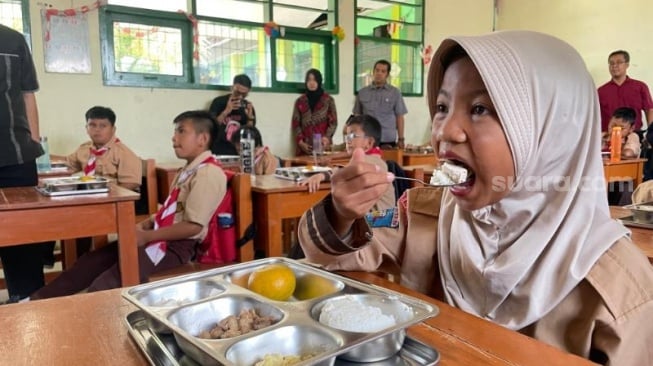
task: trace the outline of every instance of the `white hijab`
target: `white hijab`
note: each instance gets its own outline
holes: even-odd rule
[[[497,111],[513,155],[516,177],[513,187],[506,197],[494,204],[471,212],[459,209],[452,194],[445,194],[440,215],[438,248],[440,268],[447,301],[455,306],[513,329],[521,329],[539,320],[561,302],[588,273],[596,261],[614,242],[628,233],[623,226],[610,219],[600,151],[600,114],[595,86],[580,56],[571,46],[551,36],[529,31],[505,31],[477,37],[456,37],[443,41],[436,53],[429,75],[429,97],[435,99],[441,85],[444,72],[442,60],[455,45],[460,45],[470,57],[481,75]]]

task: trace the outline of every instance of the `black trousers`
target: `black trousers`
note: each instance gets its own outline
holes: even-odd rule
[[[26,297],[44,285],[43,263],[43,259],[48,250],[51,246],[51,242],[26,245],[19,245],[4,247],[0,247],[0,258],[2,262],[3,269],[8,292],[10,297],[20,299]],[[37,185],[38,181],[37,169],[35,161],[31,161],[23,164],[0,167],[0,188],[31,186]],[[38,230],[38,223],[34,223],[34,230]]]

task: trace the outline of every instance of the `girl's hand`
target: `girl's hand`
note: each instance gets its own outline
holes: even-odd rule
[[[328,215],[330,222],[337,233],[341,236],[347,233],[355,220],[364,216],[374,206],[387,190],[389,185],[394,179],[394,175],[383,171],[375,164],[366,162],[364,151],[360,148],[356,148],[353,153],[349,164],[343,168],[336,171],[331,178],[331,190],[333,206],[332,215]]]

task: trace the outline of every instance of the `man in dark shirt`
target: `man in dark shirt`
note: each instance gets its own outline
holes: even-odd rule
[[[0,92],[4,97],[0,99],[0,188],[28,186],[35,186],[38,182],[36,158],[44,153],[39,142],[38,115],[35,94],[39,87],[31,54],[23,35],[10,28],[0,25]],[[30,245],[18,245],[0,248],[0,253],[10,301],[19,301],[44,285],[43,266],[43,256],[49,248],[49,244],[34,244]],[[38,222],[33,229],[38,230]],[[11,230],[11,228],[3,228],[0,230]]]
[[[250,91],[252,82],[250,78],[244,74],[239,74],[234,77],[230,94],[225,95],[215,98],[210,105],[209,112],[214,118],[218,125],[218,135],[211,147],[211,151],[217,155],[237,155],[235,148],[230,142],[231,134],[238,130],[239,127],[246,125],[255,126],[256,122],[256,116],[253,104],[245,99]]]

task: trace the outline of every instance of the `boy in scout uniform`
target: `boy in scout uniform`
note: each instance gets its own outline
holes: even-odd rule
[[[66,157],[66,164],[74,170],[83,172],[85,176],[101,176],[117,180],[118,185],[131,190],[139,191],[142,177],[142,160],[115,136],[116,126],[115,128],[116,114],[109,108],[96,106],[89,109],[86,113],[86,130],[91,140],[83,144],[73,153]]]
[[[136,225],[136,234],[139,256],[139,272],[141,282],[146,282],[152,273],[172,268],[189,262],[195,253],[196,246],[205,237],[210,219],[225,195],[227,188],[227,177],[209,150],[212,141],[216,134],[216,127],[207,111],[187,111],[174,118],[175,129],[173,139],[173,147],[177,157],[187,161],[186,167],[182,168],[173,181],[170,194],[158,213]],[[31,295],[31,299],[39,299],[74,294],[85,289],[92,291],[121,287],[117,242],[113,243],[83,255],[75,264],[46,286]]]

